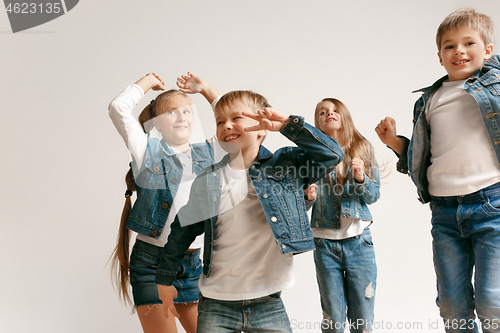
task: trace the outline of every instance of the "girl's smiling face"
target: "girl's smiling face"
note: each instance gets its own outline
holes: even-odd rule
[[[329,101],[324,101],[320,103],[318,112],[317,116],[319,125],[322,132],[330,136],[333,136],[333,133],[341,129],[342,123],[340,114],[337,108],[333,102]]]
[[[164,140],[172,146],[177,149],[178,147],[187,145],[191,136],[193,128],[193,107],[188,98],[181,94],[177,94],[168,99],[164,104],[160,115],[154,118],[155,127],[160,131]]]

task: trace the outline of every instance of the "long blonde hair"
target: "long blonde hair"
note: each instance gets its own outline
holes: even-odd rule
[[[130,245],[131,231],[126,227],[132,207],[131,199],[131,195],[136,191],[132,168],[129,168],[125,178],[127,190],[125,196],[126,198],[121,217],[116,246],[111,255],[111,276],[114,284],[117,288],[120,298],[126,303],[132,305],[132,302],[129,291],[130,279],[129,271],[130,267]],[[151,119],[163,113],[167,102],[170,98],[178,94],[182,94],[189,100],[188,96],[177,90],[169,90],[160,94],[145,107],[138,118],[144,132],[149,133],[153,127]]]
[[[354,124],[350,113],[347,107],[340,100],[333,98],[325,98],[316,105],[314,120],[316,128],[320,130],[319,115],[321,104],[326,101],[333,103],[340,116],[341,124],[341,142],[338,144],[342,144],[345,156],[343,160],[336,168],[337,171],[341,168],[346,172],[343,174],[337,172],[337,178],[337,182],[343,184],[346,180],[345,176],[350,166],[351,159],[354,157],[361,159],[365,162],[365,167],[366,173],[370,179],[374,180],[373,176],[373,171],[377,164],[373,151],[373,148],[371,144],[364,136],[359,133]]]

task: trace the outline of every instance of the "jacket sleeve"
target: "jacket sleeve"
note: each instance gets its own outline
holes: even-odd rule
[[[198,235],[202,234],[204,230],[204,223],[200,222],[184,227],[180,226],[178,217],[176,216],[175,220],[171,225],[171,229],[168,240],[163,249],[158,269],[156,273],[155,282],[157,284],[168,285],[172,285],[177,276],[178,270],[182,262],[183,258],[189,247]]]
[[[119,134],[120,134],[135,161],[136,161],[138,166],[141,166],[144,154],[146,150],[147,142],[147,137],[138,121],[132,116],[132,110],[141,100],[144,96],[143,89],[134,84],[128,87],[112,100],[108,108],[110,117]]]
[[[201,212],[198,195],[201,191],[197,191],[198,187],[202,187],[203,182],[207,180],[203,176],[207,173],[201,173],[195,180],[190,191],[190,195],[188,203],[180,209],[174,221],[171,225],[171,229],[168,240],[163,249],[155,279],[155,284],[172,285],[176,277],[180,265],[187,250],[196,237],[204,232],[204,225],[203,212]]]
[[[393,150],[399,159],[396,165],[396,167],[397,171],[402,173],[407,174],[409,173],[408,156],[408,151],[410,140],[407,138],[403,136],[398,136],[402,141],[403,146],[402,147],[401,153],[399,154]]]
[[[304,189],[316,182],[334,169],[336,165],[342,161],[344,156],[343,150],[335,140],[305,122],[303,117],[291,115],[287,124],[280,131],[283,135],[296,144],[300,148],[292,147],[288,147],[290,153],[295,161],[295,165],[298,169],[298,173],[304,180]]]

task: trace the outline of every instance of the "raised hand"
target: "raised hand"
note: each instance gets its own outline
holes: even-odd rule
[[[363,160],[359,159],[360,158],[353,157],[351,161],[351,168],[352,168],[355,180],[359,182],[364,182],[365,174],[365,164]]]
[[[177,78],[177,82],[176,83],[179,88],[179,90],[185,93],[191,94],[200,93],[205,90],[205,88],[206,82],[202,79],[196,75],[190,72],[189,72],[185,75],[181,75],[181,76]]]
[[[191,94],[199,93],[204,96],[209,103],[212,103],[220,94],[210,85],[200,77],[196,75],[189,71],[186,75],[182,75],[178,77],[176,83],[180,91],[184,93]]]
[[[273,131],[280,131],[285,125],[288,122],[289,118],[270,108],[267,107],[262,110],[259,110],[257,114],[246,112],[241,113],[247,117],[251,118],[259,122],[259,124],[254,126],[245,128],[245,131],[249,132],[252,131],[266,130]]]
[[[402,148],[402,144],[401,139],[397,137],[396,130],[396,123],[394,119],[390,117],[386,117],[376,126],[375,130],[380,140],[385,144],[394,150],[398,153],[400,153]]]
[[[147,74],[142,78],[135,83],[141,87],[145,93],[150,89],[154,91],[165,90],[164,82],[157,74],[152,72]]]

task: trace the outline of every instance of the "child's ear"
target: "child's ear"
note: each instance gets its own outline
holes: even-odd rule
[[[493,44],[489,43],[491,44],[488,44],[485,51],[485,55],[484,59],[486,60],[490,58],[492,54],[493,50]]]
[[[442,58],[440,54],[440,51],[438,51],[437,56],[438,54],[439,61],[441,65],[442,66],[443,66],[443,62]]]

